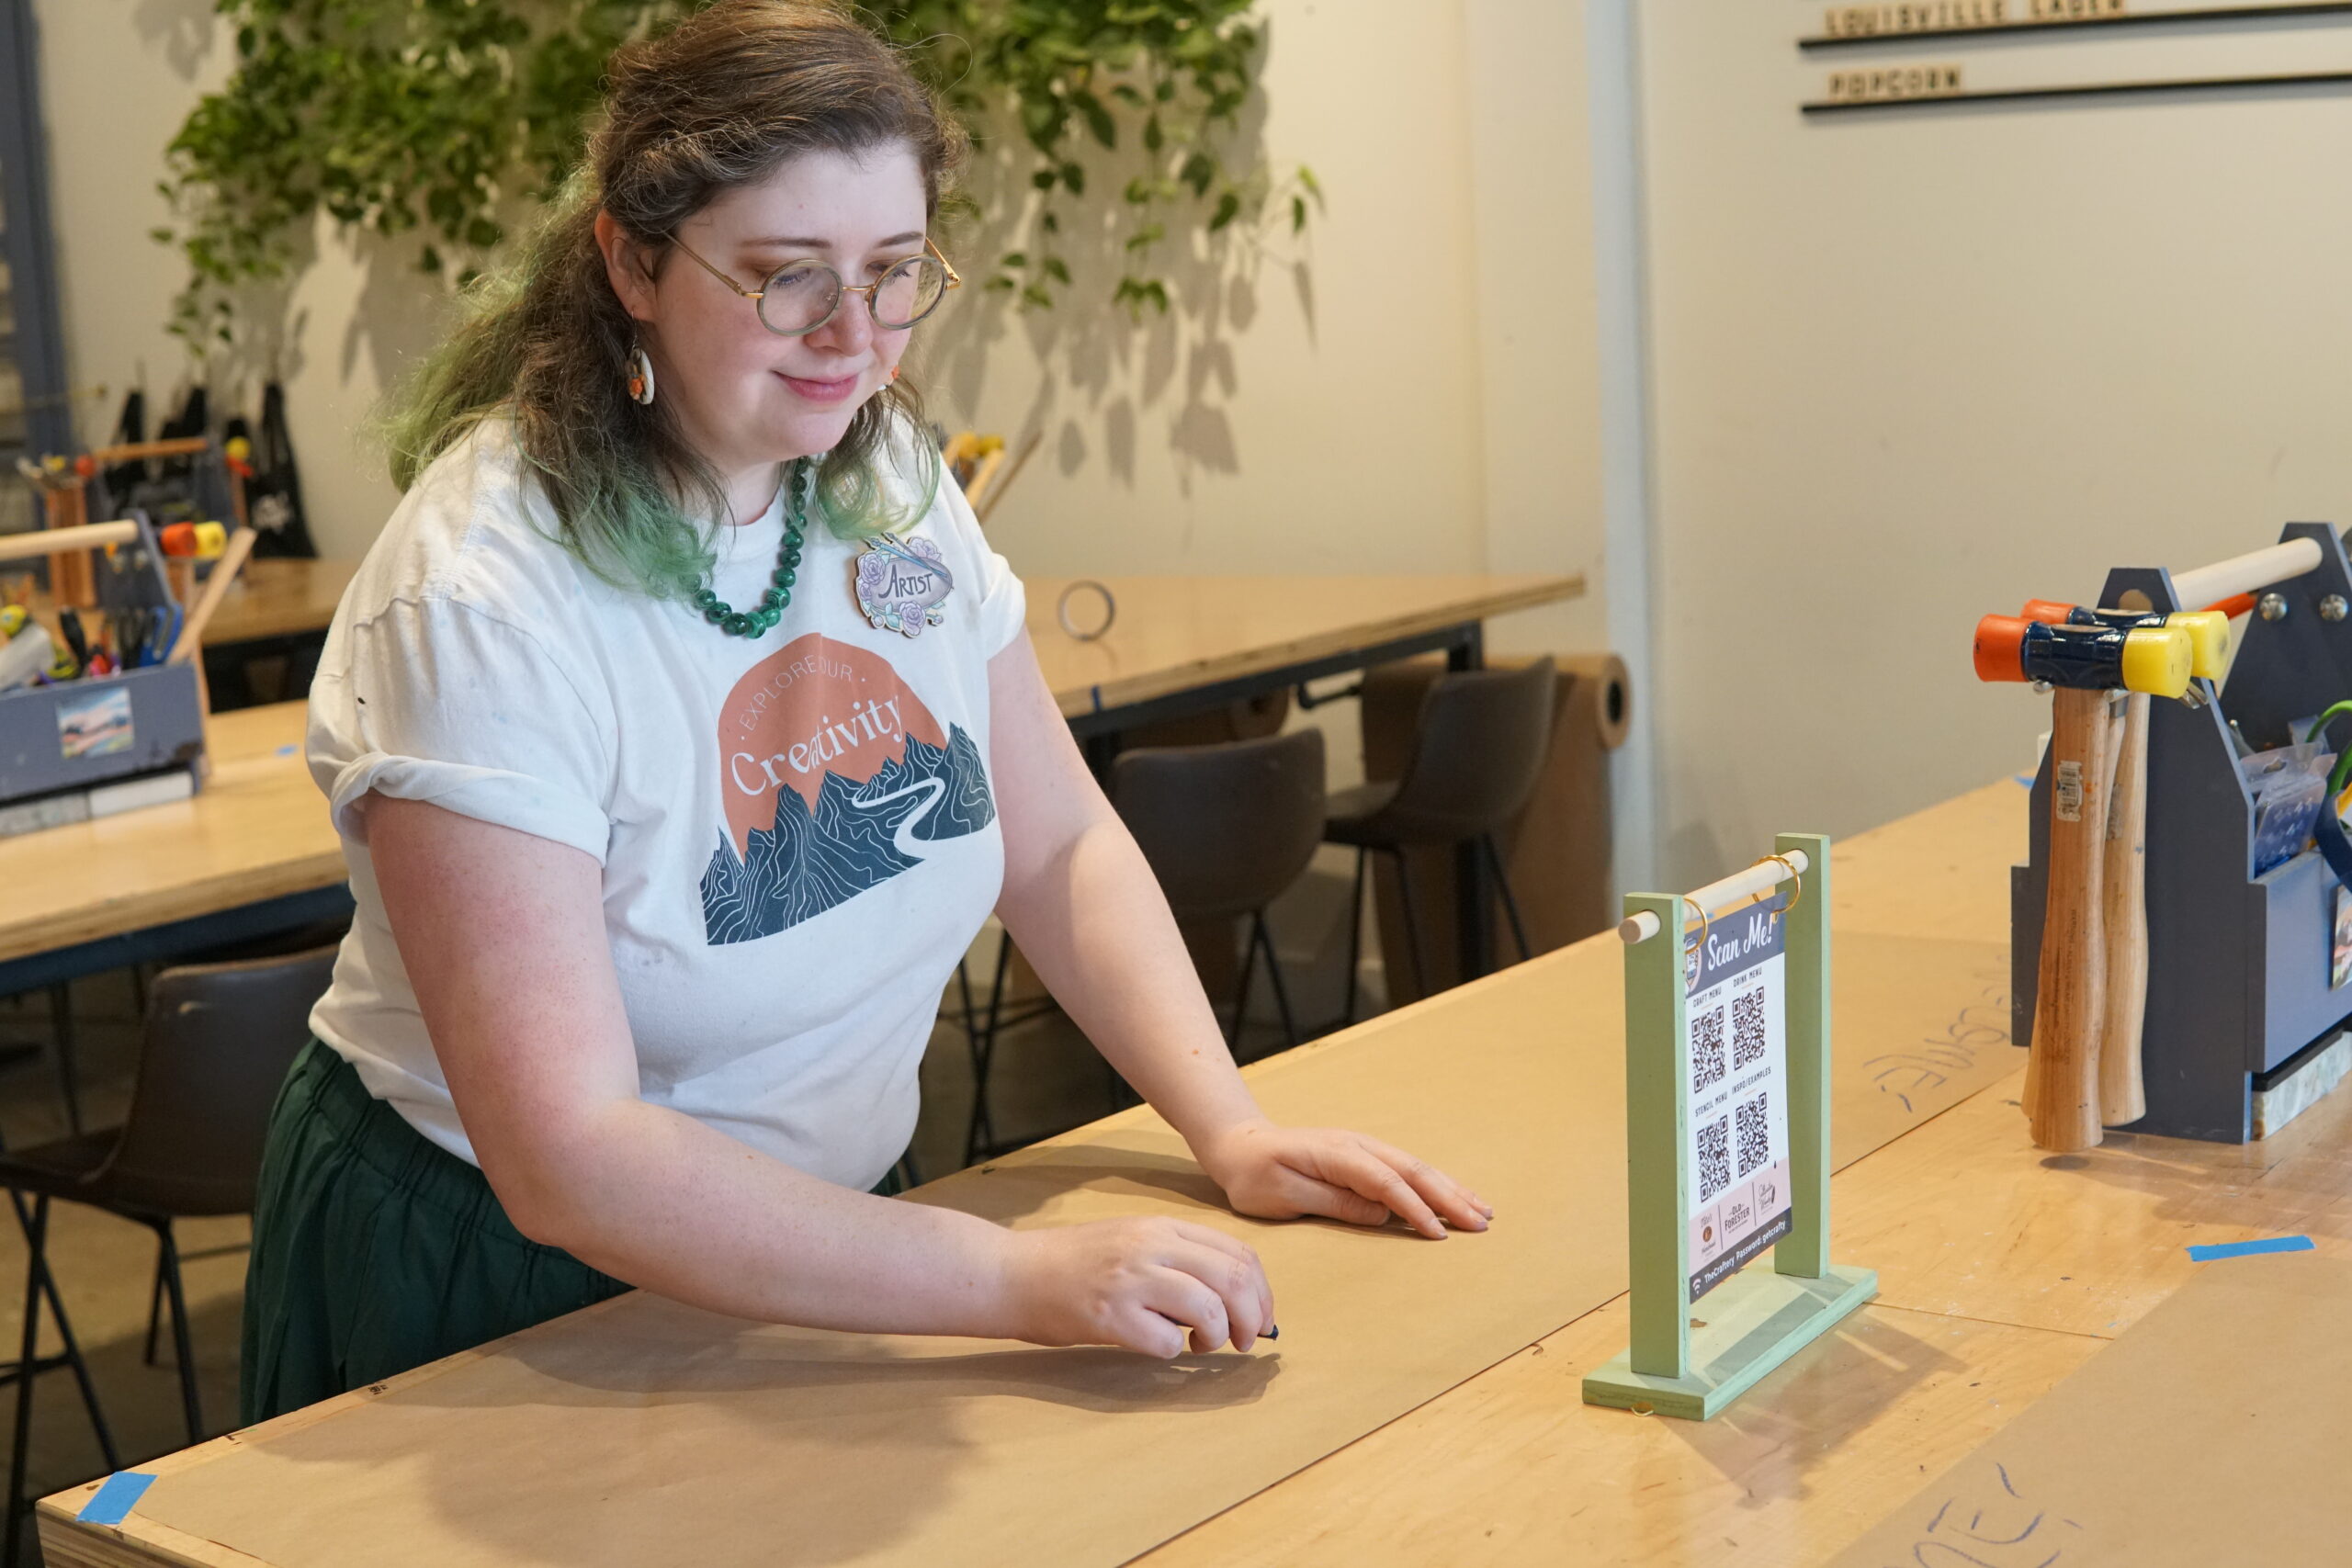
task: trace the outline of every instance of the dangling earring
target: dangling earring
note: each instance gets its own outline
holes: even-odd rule
[[[652,363],[641,344],[634,344],[629,356],[627,387],[628,394],[634,401],[642,406],[650,406],[655,401],[655,379]]]

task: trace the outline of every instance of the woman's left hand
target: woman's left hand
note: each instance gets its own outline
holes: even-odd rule
[[[1286,1127],[1259,1118],[1234,1125],[1197,1153],[1206,1172],[1222,1187],[1237,1213],[1281,1220],[1314,1214],[1363,1225],[1384,1225],[1394,1214],[1430,1239],[1443,1239],[1449,1227],[1477,1231],[1487,1229],[1494,1210],[1475,1193],[1420,1159],[1372,1137],[1346,1130]]]

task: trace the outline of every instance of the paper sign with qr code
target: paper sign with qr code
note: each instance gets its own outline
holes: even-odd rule
[[[1689,1114],[1686,1149],[1690,1191],[1690,1299],[1698,1299],[1788,1233],[1791,1222],[1786,1093],[1784,896],[1716,919],[1703,932],[1686,966],[1696,971],[1689,1000]]]

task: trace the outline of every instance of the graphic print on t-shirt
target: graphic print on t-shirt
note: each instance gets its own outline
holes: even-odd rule
[[[756,664],[736,683],[720,709],[718,731],[725,825],[701,883],[707,941],[714,944],[756,940],[808,919],[922,863],[921,845],[980,831],[993,820],[993,805],[981,755],[967,731],[951,724],[944,735],[937,719],[879,655],[811,633]]]

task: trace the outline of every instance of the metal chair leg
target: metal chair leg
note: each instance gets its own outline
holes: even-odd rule
[[[36,1271],[40,1287],[59,1333],[62,1351],[35,1370],[51,1370],[61,1363],[72,1369],[102,1456],[109,1470],[122,1468],[117,1447],[100,1405],[85,1359],[73,1330],[43,1249],[36,1250],[31,1244],[33,1222],[26,1208],[23,1194],[11,1190],[9,1196],[22,1234],[28,1240],[28,1266]]]
[[[1416,993],[1423,998],[1430,994],[1419,929],[1418,908],[1410,879],[1408,850],[1398,847],[1391,851],[1396,862],[1400,895],[1400,909]],[[1389,1002],[1395,1006],[1393,996]]]
[[[178,1256],[170,1221],[166,1219],[158,1225],[165,1264],[165,1278],[184,1409],[190,1446],[204,1440],[204,1431],[197,1381],[198,1371],[194,1358]]]
[[[1532,951],[1506,872],[1492,833],[1481,835],[1480,841],[1506,912],[1522,963],[1532,957]]]
[[[1253,937],[1263,948],[1270,979],[1288,1047],[1295,1047],[1301,1043],[1301,1037],[1270,932],[1261,911],[1252,912]]]
[[[143,1350],[143,1363],[151,1368],[160,1365],[157,1357],[158,1342],[165,1306],[163,1255],[160,1245],[151,1287],[150,1314]]]
[[[1340,1021],[1342,1026],[1352,1024],[1355,1021],[1363,930],[1367,850],[1358,847],[1350,909],[1348,953],[1343,1007]]]
[[[14,1442],[6,1523],[6,1539],[0,1550],[0,1562],[13,1568],[20,1560],[23,1517],[27,1510],[26,1487],[28,1464],[33,1385],[38,1349],[41,1269],[49,1199],[36,1198],[32,1216],[27,1226],[28,1259],[14,1427]]]
[[[974,1070],[974,1101],[968,1123],[965,1159],[967,1166],[978,1163],[984,1150],[995,1148],[997,1140],[988,1101],[988,1088],[1012,946],[1009,933],[1001,933],[993,972],[985,1027],[967,1030],[967,1042]],[[970,1001],[967,991],[967,1019]]]
[[[1230,1052],[1239,1060],[1239,1042],[1246,1021],[1246,1010],[1252,985],[1257,954],[1257,918],[1253,913],[1251,932],[1244,946],[1244,958],[1233,1007],[1232,1023],[1227,1033],[1227,1043]]]
[[[51,987],[51,1032],[54,1055],[52,1064],[70,1133],[79,1136],[83,1130],[76,1071],[74,1033],[70,985],[62,981]]]

